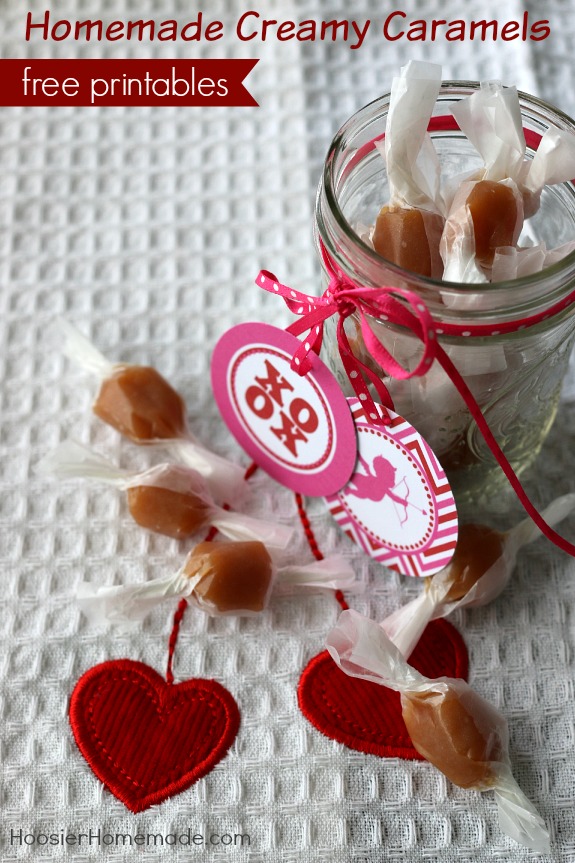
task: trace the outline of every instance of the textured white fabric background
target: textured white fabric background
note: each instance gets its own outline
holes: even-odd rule
[[[375,758],[348,750],[317,733],[297,710],[296,689],[301,669],[318,650],[339,609],[333,597],[320,594],[274,599],[269,611],[256,620],[212,620],[188,609],[175,656],[175,679],[212,675],[235,694],[242,713],[241,732],[226,759],[190,790],[135,817],[101,786],[77,752],[67,721],[67,701],[76,681],[87,668],[109,658],[130,657],[164,671],[173,606],[159,608],[135,636],[88,628],[71,598],[80,579],[108,584],[142,580],[177,568],[185,550],[174,541],[143,533],[131,523],[123,502],[114,491],[77,482],[57,485],[34,475],[35,463],[60,440],[74,435],[125,465],[149,465],[153,455],[130,446],[89,414],[95,383],[62,359],[49,325],[60,314],[80,326],[112,359],[153,364],[184,394],[195,434],[220,453],[248,462],[218,419],[208,380],[209,354],[219,334],[237,322],[253,319],[288,323],[282,304],[256,290],[252,280],[262,266],[304,290],[314,290],[318,278],[311,238],[313,200],[322,159],[335,130],[351,113],[386,90],[397,67],[413,56],[444,63],[444,77],[500,77],[575,112],[572,52],[575,11],[565,0],[544,3],[554,34],[544,43],[388,43],[374,33],[358,52],[340,44],[239,44],[233,37],[209,47],[24,43],[25,11],[44,12],[43,0],[1,0],[0,55],[6,57],[258,56],[262,59],[248,80],[260,109],[0,109],[0,555],[3,581],[1,670],[2,862],[23,859],[77,860],[196,859],[313,863],[379,863],[383,861],[526,861],[536,858],[500,833],[493,798],[456,789],[428,764]],[[493,606],[455,616],[470,651],[470,682],[509,717],[514,773],[551,828],[554,852],[543,861],[575,862],[575,711],[573,695],[575,564],[542,540],[522,553],[512,584]],[[95,829],[111,832],[243,832],[251,835],[250,851],[165,848],[151,852],[93,848],[83,853],[11,847],[9,830],[35,833]],[[362,592],[349,597],[352,606],[377,618],[416,593],[418,585],[371,565],[336,531],[320,502],[309,507],[322,550],[337,548],[354,560]],[[528,487],[539,504],[574,487],[575,369],[554,428]],[[203,5],[177,0],[58,0],[58,17],[189,19]],[[251,7],[236,0],[213,0],[203,6],[206,15],[231,25],[248,7],[282,19],[351,17],[350,4],[317,0],[274,0]],[[410,17],[514,17],[523,10],[519,0],[478,3],[415,1]],[[261,474],[253,479],[249,511],[295,523],[294,497]],[[352,17],[379,21],[390,4],[357,0]],[[309,555],[300,530],[293,558]],[[540,3],[526,3],[536,18],[544,17]],[[575,536],[575,517],[563,529]]]

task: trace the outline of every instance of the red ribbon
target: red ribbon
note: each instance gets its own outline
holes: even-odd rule
[[[359,287],[336,267],[323,246],[322,254],[330,280],[328,287],[321,298],[305,295],[282,284],[269,272],[261,271],[256,282],[262,288],[283,297],[290,311],[301,317],[286,329],[295,336],[308,332],[293,357],[291,367],[301,375],[305,375],[312,367],[311,353],[319,354],[323,337],[323,324],[331,315],[338,314],[337,341],[341,359],[353,389],[364,406],[365,413],[376,423],[386,421],[380,420],[364,376],[373,384],[384,406],[393,409],[392,400],[382,380],[367,366],[355,357],[344,329],[344,320],[356,312],[359,316],[362,335],[367,350],[387,376],[402,380],[423,375],[429,370],[434,360],[438,361],[460,394],[492,453],[529,516],[545,536],[562,550],[575,557],[575,546],[560,535],[544,520],[528,497],[512,467],[500,447],[467,384],[449,357],[438,342],[437,334],[446,330],[437,328],[434,320],[422,299],[414,292],[397,287],[384,286],[373,288]],[[413,371],[403,368],[388,352],[374,334],[368,322],[368,315],[408,329],[422,342],[423,350],[419,363]],[[512,322],[515,330],[525,328],[525,321]],[[462,332],[460,327],[458,335],[471,335],[476,333]]]

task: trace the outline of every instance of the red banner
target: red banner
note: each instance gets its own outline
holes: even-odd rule
[[[187,106],[258,106],[257,102],[242,83],[258,61],[249,59],[149,60],[84,59],[78,60],[0,60],[0,73],[2,84],[0,91],[0,106]]]

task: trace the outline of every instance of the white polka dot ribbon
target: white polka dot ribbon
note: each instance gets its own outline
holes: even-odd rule
[[[414,292],[394,287],[363,288],[355,285],[341,273],[330,267],[331,280],[322,297],[305,295],[282,284],[269,272],[261,271],[256,281],[259,286],[282,297],[291,311],[301,317],[286,330],[296,336],[307,331],[307,336],[301,343],[292,360],[292,368],[302,375],[311,369],[312,353],[319,354],[323,338],[323,326],[328,317],[338,314],[337,343],[342,363],[356,395],[364,404],[366,412],[377,424],[386,423],[386,417],[380,418],[368,388],[368,382],[372,384],[382,405],[392,409],[393,403],[382,378],[354,355],[344,328],[345,319],[356,312],[359,316],[361,331],[367,351],[388,377],[404,379],[425,374],[433,363],[437,341],[433,320],[426,306]],[[411,371],[400,365],[376,337],[368,322],[370,316],[385,320],[411,330],[422,341],[423,351],[417,366]]]

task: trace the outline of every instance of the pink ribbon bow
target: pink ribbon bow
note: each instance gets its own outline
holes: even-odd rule
[[[356,395],[363,404],[367,415],[376,423],[388,424],[389,418],[380,418],[366,383],[366,378],[373,385],[383,406],[393,410],[393,401],[382,379],[355,356],[349,342],[344,325],[346,317],[358,313],[364,343],[370,355],[389,377],[402,380],[425,374],[431,366],[436,356],[437,340],[434,321],[426,306],[414,292],[396,287],[367,288],[357,286],[332,265],[332,261],[324,250],[324,261],[331,278],[328,287],[321,298],[305,295],[282,284],[269,272],[261,271],[256,282],[262,288],[283,297],[289,309],[301,317],[286,329],[296,337],[307,331],[307,335],[293,357],[291,367],[303,376],[311,369],[311,353],[319,354],[323,339],[323,325],[328,318],[337,313],[337,343],[342,363]],[[368,322],[368,315],[403,327],[414,333],[422,341],[423,351],[415,370],[410,371],[399,364],[377,338]],[[405,302],[400,302],[396,297],[401,297]]]

